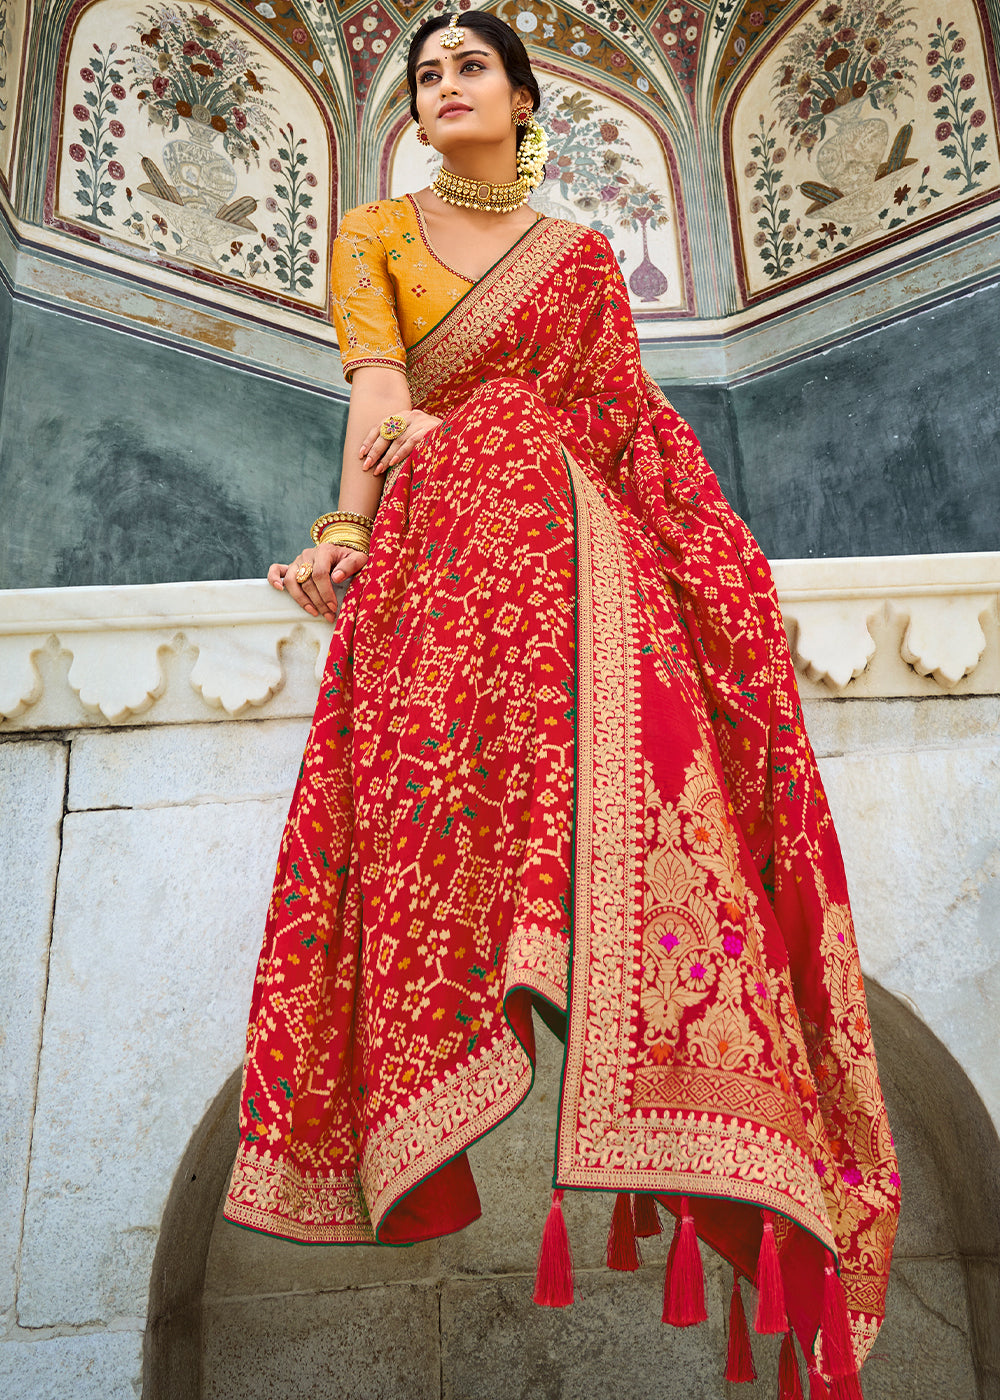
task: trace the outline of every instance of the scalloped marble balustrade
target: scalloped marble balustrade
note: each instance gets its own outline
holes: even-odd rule
[[[239,716],[286,717],[311,714],[331,629],[258,580],[0,592],[0,732],[220,720]],[[995,693],[1000,691],[1000,552],[968,554],[776,561],[774,572],[803,696],[813,699]]]

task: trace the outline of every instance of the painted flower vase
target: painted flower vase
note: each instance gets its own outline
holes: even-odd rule
[[[658,300],[668,289],[669,279],[650,259],[648,249],[646,220],[640,218],[640,224],[642,235],[643,259],[632,272],[628,279],[628,285],[633,294],[642,302],[646,303]]]
[[[850,225],[852,239],[879,228],[876,212],[884,197],[876,182],[876,175],[888,147],[889,129],[885,120],[876,116],[861,116],[865,105],[860,98],[832,111],[826,119],[836,125],[836,130],[815,149],[817,170],[823,182],[841,192],[841,198],[828,205],[830,216],[842,225]]]
[[[163,158],[166,174],[186,205],[197,208],[213,218],[220,209],[231,200],[237,184],[237,172],[223,152],[214,148],[214,141],[218,133],[205,122],[191,120],[186,122],[189,137],[175,139],[164,147]]]

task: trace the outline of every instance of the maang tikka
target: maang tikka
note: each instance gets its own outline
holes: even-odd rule
[[[442,34],[440,40],[441,46],[447,49],[455,49],[465,41],[465,30],[458,26],[458,14],[453,12],[449,24]]]

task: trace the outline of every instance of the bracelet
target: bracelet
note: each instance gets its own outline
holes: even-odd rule
[[[310,536],[316,544],[321,542],[321,534],[328,525],[339,523],[361,527],[366,529],[370,532],[374,525],[374,519],[363,514],[343,511],[338,511],[322,515],[316,519],[310,529]]]
[[[319,543],[345,547],[365,553],[370,551],[370,534],[360,529],[341,526],[335,526],[326,531]]]

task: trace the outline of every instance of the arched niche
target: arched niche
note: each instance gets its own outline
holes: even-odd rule
[[[14,169],[17,133],[20,119],[23,88],[22,76],[25,56],[25,42],[31,11],[30,0],[0,0],[0,185],[10,201],[14,199]]]
[[[537,116],[550,142],[545,182],[529,201],[540,213],[587,225],[606,234],[615,249],[629,290],[630,304],[637,320],[693,315],[693,290],[685,222],[672,143],[667,131],[609,87],[535,63],[543,100]],[[383,197],[400,195],[430,182],[441,156],[417,143],[415,125],[406,114],[391,130],[380,172]]]
[[[855,275],[862,260],[884,264],[888,249],[905,240],[917,251],[975,226],[1000,190],[996,62],[988,18],[982,0],[958,0],[943,13],[929,0],[861,0],[856,6],[812,2],[790,8],[746,67],[723,118],[723,155],[738,284],[744,304],[794,290],[819,277],[839,283]]]
[[[59,58],[46,201],[46,223],[87,242],[91,260],[101,262],[101,248],[310,315],[323,318],[328,304],[329,247],[336,224],[337,152],[328,101],[317,92],[312,78],[262,27],[250,27],[245,11],[213,2],[199,8],[114,0],[84,0],[67,15]]]
[[[561,1059],[554,1040],[540,1033],[538,1074],[531,1094],[518,1113],[473,1149],[484,1217],[457,1236],[402,1250],[304,1248],[229,1226],[219,1213],[237,1143],[238,1072],[230,1078],[200,1125],[177,1172],[165,1211],[151,1281],[143,1393],[146,1400],[256,1400],[287,1392],[322,1400],[357,1393],[439,1394],[484,1395],[616,1395],[616,1399],[717,1400],[722,1392],[729,1277],[714,1259],[707,1265],[708,1324],[682,1332],[662,1328],[659,1318],[668,1235],[645,1242],[647,1264],[634,1275],[611,1274],[602,1263],[612,1198],[590,1193],[568,1193],[565,1205],[577,1273],[577,1305],[569,1310],[538,1310],[531,1301],[534,1259],[545,1213]],[[867,983],[880,1067],[901,1163],[905,1195],[886,1322],[864,1371],[866,1400],[896,1400],[903,1395],[948,1396],[948,1400],[979,1400],[996,1395],[1000,1377],[995,1317],[1000,1268],[1000,1144],[993,1124],[963,1070],[922,1022],[884,988]],[[762,1394],[776,1394],[777,1339],[754,1339]],[[356,1378],[365,1367],[365,1390]]]

